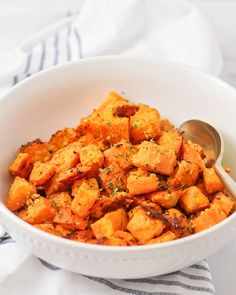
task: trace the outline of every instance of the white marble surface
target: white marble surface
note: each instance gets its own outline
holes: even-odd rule
[[[18,0],[0,0],[0,53],[8,50],[13,47],[18,43],[31,34],[60,18],[71,10],[79,9],[82,4],[83,0],[40,0],[42,1]],[[215,28],[217,34],[220,42],[224,58],[224,65],[221,77],[234,86],[236,86],[236,0],[190,0],[201,8],[209,18]],[[236,236],[231,243],[210,257],[209,260],[211,270],[216,289],[217,295],[236,295],[236,289],[235,267],[236,261]],[[15,25],[17,19],[17,26]]]

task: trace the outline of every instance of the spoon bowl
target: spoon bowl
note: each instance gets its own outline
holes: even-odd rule
[[[232,178],[226,173],[222,166],[222,160],[224,152],[224,146],[223,139],[219,132],[215,128],[209,124],[203,121],[199,120],[188,120],[180,125],[179,130],[183,135],[186,140],[190,140],[194,143],[198,144],[204,149],[205,157],[204,161],[207,168],[214,167],[217,174],[220,179],[224,185],[226,190],[232,197],[236,198],[236,184]]]

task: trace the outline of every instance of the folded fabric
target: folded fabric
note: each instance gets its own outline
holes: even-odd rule
[[[3,69],[0,69],[1,81],[6,81],[4,87],[9,87],[30,76],[44,69],[71,61],[89,57],[107,55],[120,55],[137,56],[185,63],[215,75],[219,74],[222,64],[221,53],[216,39],[203,15],[189,2],[182,0],[127,0],[114,1],[110,0],[91,1],[87,0],[83,6],[77,18],[54,30],[50,29],[46,30],[40,40],[33,44],[25,42],[24,47],[20,47],[10,54],[10,59],[16,61],[14,54],[18,53],[18,64],[5,70],[9,78],[4,80]],[[171,274],[152,278],[125,280],[114,280],[85,276],[69,272],[61,269],[33,256],[26,252],[17,244],[0,227],[0,294],[16,295],[35,295],[49,294],[53,295],[66,294],[119,294],[124,293],[142,295],[170,295],[216,294],[207,262],[204,260],[194,265]]]
[[[9,86],[41,70],[55,65],[82,58],[106,55],[118,55],[137,56],[177,62],[187,64],[215,75],[220,73],[222,66],[222,58],[217,39],[203,14],[191,3],[185,0],[127,0],[118,1],[106,0],[95,1],[86,0],[78,16],[63,27],[45,30],[44,35],[37,44],[25,44],[9,53],[7,57],[1,57],[0,82],[2,85],[7,71],[9,78],[4,86]]]
[[[39,295],[46,294],[55,295],[64,294],[69,295],[76,294],[80,295],[99,294],[121,294],[123,293],[141,295],[190,295],[215,294],[214,286],[212,280],[207,261],[203,260],[194,265],[175,272],[170,274],[156,277],[139,279],[119,280],[92,277],[69,272],[54,266],[26,252],[10,238],[3,230],[0,234],[0,294],[5,295]]]

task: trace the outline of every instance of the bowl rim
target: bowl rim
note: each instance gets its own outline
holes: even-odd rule
[[[45,241],[45,240],[60,244],[60,246],[69,246],[73,248],[80,248],[102,252],[121,252],[125,253],[130,251],[135,252],[141,252],[150,250],[176,247],[182,244],[189,244],[193,240],[198,240],[207,235],[215,233],[218,229],[223,227],[230,223],[235,219],[236,221],[236,211],[234,212],[224,220],[213,226],[201,232],[179,239],[157,244],[129,246],[115,246],[97,245],[71,240],[53,235],[37,228],[32,225],[27,223],[18,217],[6,207],[4,203],[0,200],[0,211],[3,215],[3,218],[9,219],[21,227],[23,227],[25,231],[29,231],[29,234],[37,235]],[[236,89],[226,82],[203,71],[188,65],[170,61],[161,61],[150,58],[129,57],[117,56],[103,56],[101,57],[93,57],[61,64],[37,73],[21,81],[10,89],[7,93],[0,98],[0,105],[7,101],[9,96],[13,95],[16,92],[33,81],[37,80],[44,76],[53,74],[53,73],[66,68],[75,67],[81,64],[109,61],[126,62],[132,61],[137,62],[149,63],[158,65],[162,64],[172,66],[176,68],[179,68],[185,71],[195,72],[197,75],[201,75],[204,79],[208,79],[212,83],[217,83],[222,87],[231,92],[236,96]]]

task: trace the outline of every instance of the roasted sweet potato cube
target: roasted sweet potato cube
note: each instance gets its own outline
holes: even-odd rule
[[[68,170],[76,166],[78,163],[80,159],[79,152],[81,148],[81,144],[78,142],[74,142],[56,152],[55,153],[50,161],[50,164],[54,166],[56,170],[56,173],[60,173],[60,172]]]
[[[58,236],[60,236],[60,234],[55,228],[53,224],[49,223],[44,223],[40,224],[36,224],[33,226],[48,233]]]
[[[66,229],[77,229],[82,230],[86,229],[86,228],[88,224],[88,219],[87,217],[83,218],[76,215],[72,213],[71,207],[70,205],[66,205],[64,206],[59,208],[54,219],[54,223],[61,225]]]
[[[122,239],[112,236],[109,237],[103,237],[97,240],[97,244],[99,245],[114,246],[127,246],[126,240]]]
[[[73,186],[72,193],[73,194],[74,198],[71,205],[72,211],[75,214],[80,217],[87,217],[89,214],[92,207],[99,197],[100,193],[98,185],[96,179],[91,179],[87,180],[82,180],[82,182],[78,187],[76,181]]]
[[[29,178],[29,182],[35,185],[35,186],[39,186],[43,184],[54,175],[55,171],[55,167],[48,163],[35,162]]]
[[[197,181],[199,174],[199,166],[196,164],[182,160],[184,161],[179,162],[177,167],[175,169],[174,173],[170,176],[169,181],[168,181],[170,185],[177,188],[180,187],[186,187],[195,185]]]
[[[156,191],[159,185],[159,182],[157,177],[156,174],[140,169],[137,169],[139,170],[129,172],[129,175],[127,179],[127,188],[130,194],[134,195],[150,193],[151,192]]]
[[[122,208],[115,211],[107,213],[106,215],[91,225],[91,227],[97,239],[104,237],[109,237],[113,235],[116,231],[121,230],[126,230],[126,227],[128,222],[127,217],[125,212]]]
[[[25,216],[23,219],[27,222],[31,224],[38,224],[52,221],[55,216],[55,212],[54,208],[52,208],[50,200],[47,199],[37,194],[33,194],[29,200],[27,200],[27,211]]]
[[[137,243],[135,239],[132,235],[132,234],[126,231],[119,230],[114,233],[114,237],[118,238],[124,241],[125,241],[126,245],[129,246],[136,245]]]
[[[104,190],[109,194],[113,194],[121,191],[126,190],[127,184],[127,176],[124,170],[120,170],[120,168],[117,164],[105,167],[99,171],[99,177],[101,181],[101,184]]]
[[[130,135],[131,139],[134,143],[138,143],[144,140],[154,139],[158,138],[161,134],[160,123],[160,117],[159,112],[155,109],[145,105],[141,104],[139,104],[139,109],[134,115],[130,117]]]
[[[50,195],[56,193],[65,191],[69,189],[69,187],[67,183],[63,183],[59,181],[59,176],[60,175],[56,174],[48,180],[44,185],[44,188],[47,195]]]
[[[145,211],[143,208],[139,208],[134,214],[127,226],[127,228],[131,233],[139,242],[139,243],[144,244],[149,240],[160,235],[164,229],[165,225],[162,219],[156,218],[148,214],[149,211]]]
[[[205,189],[208,194],[211,194],[218,191],[222,191],[224,189],[224,185],[223,184],[220,180],[215,171],[214,168],[205,168],[203,172],[203,178]]]
[[[175,151],[164,146],[158,145],[157,144],[153,142],[143,141],[140,145],[140,146],[139,150],[137,154],[133,156],[132,161],[133,165],[137,167],[143,168],[149,171],[150,171],[166,175],[170,175],[173,171],[176,164],[176,156]]]
[[[69,193],[67,192],[62,192],[58,193],[55,193],[48,197],[51,202],[51,206],[55,208],[56,209],[60,207],[62,207],[66,205],[71,205],[72,199]]]
[[[104,119],[111,119],[113,116],[114,109],[118,106],[129,105],[129,104],[128,100],[127,100],[120,95],[115,92],[110,92],[106,98],[96,111],[101,115],[101,117]]]
[[[215,197],[213,201],[212,200],[212,204],[218,205],[219,207],[226,215],[227,216],[232,212],[235,206],[235,201],[233,201],[230,197],[226,196],[223,192],[218,192]]]
[[[186,235],[186,234],[188,230],[188,221],[186,216],[179,210],[175,208],[170,208],[172,209],[168,209],[164,214],[164,216],[168,221],[169,226],[167,227],[172,231],[173,231],[178,238]]]
[[[130,117],[132,116],[138,111],[139,107],[135,105],[131,105],[131,104],[129,105],[119,105],[113,108],[113,115],[119,117]]]
[[[195,144],[190,141],[184,142],[183,142],[181,150],[181,159],[192,163],[195,164],[197,164],[202,171],[204,170],[205,166],[203,159],[204,157],[204,152],[201,146],[197,144]]]
[[[8,193],[6,204],[9,210],[14,211],[18,209],[19,209],[25,205],[26,201],[32,194],[36,193],[36,187],[30,183],[26,180],[17,176],[12,184]]]
[[[91,210],[91,216],[98,219],[105,215],[107,213],[116,209],[119,209],[120,206],[119,205],[116,201],[118,200],[113,196],[111,197],[103,196],[97,200],[93,206]]]
[[[106,166],[117,165],[121,168],[119,169],[125,170],[131,167],[132,166],[131,157],[135,154],[136,150],[131,144],[125,141],[122,141],[118,143],[109,148],[104,151],[104,158],[105,164]]]
[[[87,229],[89,230],[83,230],[75,231],[73,234],[73,232],[66,237],[70,239],[71,240],[73,240],[81,242],[88,242],[93,239],[95,238],[95,237],[91,229]]]
[[[191,224],[195,233],[199,232],[209,228],[210,227],[218,223],[223,220],[227,217],[224,211],[219,208],[218,204],[214,204],[208,209],[206,209],[203,211],[196,217],[191,221]]]
[[[203,194],[199,188],[195,186],[191,186],[183,190],[179,201],[181,206],[185,211],[187,214],[191,214],[198,211],[202,210],[209,206],[210,203],[207,197]]]
[[[148,198],[150,198],[152,202],[156,203],[163,207],[167,209],[175,207],[179,199],[181,194],[181,190],[165,191],[159,191],[161,190],[148,194]]]
[[[33,162],[45,162],[51,159],[51,154],[48,150],[45,144],[39,139],[37,139],[33,141],[21,146],[20,152],[24,153],[28,153],[32,158]]]
[[[160,120],[160,123],[161,131],[169,131],[174,129],[174,125],[166,118],[164,118]]]
[[[178,154],[182,143],[182,135],[180,135],[178,131],[174,129],[167,131],[163,131],[161,135],[157,140],[157,143],[162,146],[164,146],[169,149],[173,149],[174,150],[176,154]]]
[[[101,131],[102,138],[107,141],[111,144],[115,144],[121,141],[122,140],[129,141],[129,119],[127,118],[120,118],[116,117],[118,118],[114,118],[110,121],[104,121],[101,126],[102,127],[99,127]]]
[[[29,174],[30,174],[33,167],[33,160],[29,153],[18,153],[17,157],[16,158],[9,168],[9,171],[12,176],[18,176],[24,178],[28,178]]]
[[[147,242],[147,244],[154,244],[166,242],[171,241],[176,239],[177,237],[174,232],[170,231],[167,231],[165,232],[160,236],[157,238],[152,239]]]
[[[78,140],[78,135],[75,129],[73,128],[64,128],[63,130],[59,130],[54,134],[51,137],[48,143],[51,147],[52,145],[52,151],[55,152],[60,149],[64,147],[77,140]]]
[[[81,148],[79,152],[80,160],[82,166],[91,167],[91,172],[92,172],[94,177],[96,177],[98,175],[98,171],[100,167],[102,167],[104,161],[104,157],[103,154],[98,147],[94,144],[91,144]]]
[[[88,177],[91,171],[91,167],[82,167],[79,163],[77,166],[68,170],[60,172],[58,175],[58,181],[64,184],[68,185],[72,185],[75,181],[76,180],[80,179],[86,176],[87,177]]]

